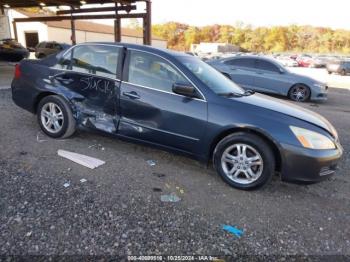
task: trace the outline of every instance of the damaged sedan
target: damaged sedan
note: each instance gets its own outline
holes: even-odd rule
[[[13,100],[19,106],[37,115],[38,122],[42,130],[49,136],[55,138],[65,138],[73,135],[77,127],[98,130],[112,134],[119,138],[154,146],[189,156],[205,163],[213,162],[214,167],[223,180],[233,187],[246,190],[257,188],[267,183],[275,172],[281,173],[282,180],[316,182],[333,175],[343,151],[336,130],[326,119],[315,113],[283,101],[250,91],[245,91],[213,68],[195,57],[180,53],[145,46],[117,43],[83,43],[75,46],[57,55],[40,60],[25,60],[16,66],[12,89]]]

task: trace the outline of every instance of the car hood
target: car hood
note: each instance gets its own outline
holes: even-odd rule
[[[337,133],[335,129],[329,121],[322,116],[314,112],[288,102],[268,96],[261,94],[255,94],[253,95],[239,98],[245,103],[261,107],[277,112],[308,122],[324,129],[337,138],[338,137]]]

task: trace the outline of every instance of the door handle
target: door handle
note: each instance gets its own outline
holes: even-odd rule
[[[140,99],[140,97],[136,92],[132,91],[133,92],[123,92],[123,95],[132,99]]]

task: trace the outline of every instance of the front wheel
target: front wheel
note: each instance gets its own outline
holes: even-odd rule
[[[70,107],[68,103],[62,98],[56,95],[52,95],[46,97],[41,100],[38,106],[37,115],[39,124],[44,133],[51,137],[56,138],[66,138],[72,135],[75,131],[76,126],[76,122],[74,118]]]
[[[214,166],[216,170],[223,180],[233,187],[244,190],[249,190],[258,188],[266,184],[271,178],[275,170],[275,159],[272,151],[269,145],[262,139],[258,136],[252,134],[240,132],[240,133],[231,134],[219,142],[215,149],[213,154]]]
[[[290,90],[288,95],[291,100],[299,102],[303,102],[307,101],[310,97],[311,93],[310,88],[302,84],[296,84],[298,85],[294,85]]]

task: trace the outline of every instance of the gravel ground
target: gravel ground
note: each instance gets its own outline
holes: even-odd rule
[[[347,255],[336,259],[350,259],[350,228],[348,224],[350,213],[349,171],[350,167],[350,91],[331,88],[328,102],[321,104],[306,103],[302,105],[322,114],[332,122],[338,130],[345,153],[336,176],[318,184],[302,185],[281,182],[277,176],[263,190],[248,192],[232,189],[217,176],[212,168],[208,168],[191,159],[158,150],[121,141],[108,136],[80,131],[73,138],[65,140],[52,140],[40,132],[35,116],[17,107],[12,103],[10,90],[0,90],[0,233],[0,255],[71,255],[118,256],[122,259],[127,255],[207,255],[220,256],[231,255],[243,257],[254,255],[248,259],[272,260],[270,256],[294,256],[295,260],[302,258],[318,259],[325,256]],[[106,164],[92,171],[58,156],[58,148],[85,154],[105,160]],[[221,224],[233,225],[245,232],[240,239],[222,230]],[[165,203],[160,200],[161,194],[176,193],[182,200],[176,203]],[[150,166],[146,160],[155,160],[156,166]],[[64,183],[70,183],[70,187],[64,187]],[[82,184],[81,179],[88,180]]]

